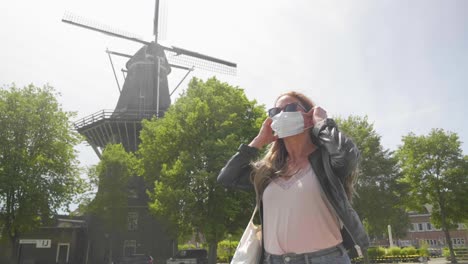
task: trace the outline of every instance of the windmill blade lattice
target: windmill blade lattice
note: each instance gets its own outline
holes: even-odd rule
[[[149,44],[149,42],[142,39],[141,37],[126,31],[117,29],[99,22],[88,19],[74,14],[66,11],[62,19],[63,22],[78,26],[103,33],[109,35],[116,37],[125,39],[137,42],[144,44]]]
[[[211,57],[205,56],[194,52],[195,56],[189,54],[177,52],[171,49],[165,49],[167,59],[170,64],[180,65],[189,68],[201,69],[203,70],[212,71],[223,74],[232,75],[236,75],[237,71],[236,64]]]

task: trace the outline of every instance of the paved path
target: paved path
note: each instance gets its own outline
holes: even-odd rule
[[[426,263],[431,264],[450,264],[451,262],[446,260],[445,258],[433,258]],[[468,264],[468,261],[458,261],[458,264]]]
[[[423,263],[432,264],[450,264],[451,262],[446,260],[445,258],[442,257],[438,258],[431,258],[429,261],[425,262],[414,262],[419,264]],[[462,261],[458,260],[458,264],[468,264],[468,261]],[[409,262],[408,264],[410,264]]]
[[[446,260],[445,258],[441,257],[439,258],[431,258],[429,261],[425,262],[408,262],[402,263],[404,262],[399,262],[397,263],[410,264],[451,264],[451,262]],[[458,264],[468,264],[468,261],[460,261],[459,259]]]

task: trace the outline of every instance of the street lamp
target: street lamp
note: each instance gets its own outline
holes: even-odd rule
[[[393,247],[393,241],[392,234],[391,225],[388,225],[388,231],[389,241],[390,247]]]
[[[228,248],[229,250],[228,261],[231,262],[232,258],[232,250],[231,239],[232,235],[230,234],[228,234],[228,238],[229,244]]]

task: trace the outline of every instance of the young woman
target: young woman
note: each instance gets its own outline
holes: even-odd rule
[[[350,202],[353,192],[353,180],[359,156],[359,151],[351,140],[341,133],[332,119],[327,118],[326,111],[316,105],[302,93],[288,92],[278,97],[273,108],[268,111],[269,116],[263,123],[258,135],[247,145],[242,144],[237,152],[227,163],[218,176],[218,182],[228,187],[255,190],[262,223],[263,254],[262,261],[269,264],[284,263],[298,264],[305,263],[351,263],[347,251],[353,251],[367,259],[368,237],[357,214],[351,206]],[[269,145],[266,155],[255,161],[261,148]]]

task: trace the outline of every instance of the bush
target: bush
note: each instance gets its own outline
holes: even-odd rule
[[[407,247],[403,247],[405,248],[401,249],[401,255],[407,256],[410,255],[416,255],[417,253],[417,251],[415,247],[411,246]]]
[[[450,251],[448,247],[444,247],[443,250],[443,257],[447,258],[445,259],[450,259],[451,255],[450,256]]]
[[[376,258],[385,256],[385,249],[382,247],[372,247],[368,248],[368,254],[369,258]]]
[[[194,244],[181,244],[183,245],[178,245],[178,249],[179,251],[181,250],[190,249],[194,249],[198,247]],[[202,245],[201,248],[204,248],[204,245]]]
[[[238,243],[238,241],[234,241],[224,240],[218,243],[217,253],[218,261],[221,262],[225,263],[229,263],[237,247]]]
[[[397,256],[401,255],[401,251],[402,251],[400,247],[394,246],[395,247],[391,247],[387,249],[387,254],[385,255],[392,256]]]
[[[428,257],[429,255],[428,245],[427,243],[423,243],[419,249],[418,250],[419,255],[422,256]]]

